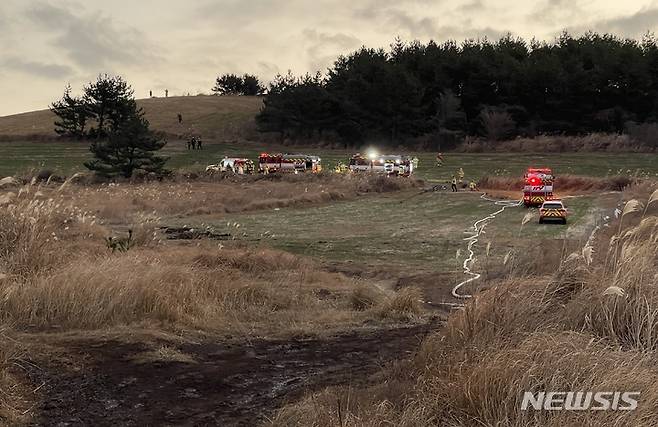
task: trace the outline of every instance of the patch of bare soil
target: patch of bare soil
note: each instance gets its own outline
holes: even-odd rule
[[[90,425],[253,425],[263,420],[279,407],[302,397],[303,393],[335,385],[366,385],[371,375],[393,360],[411,358],[426,335],[438,326],[435,322],[431,324],[354,332],[325,339],[273,340],[260,339],[245,343],[207,341],[199,344],[179,344],[167,353],[176,353],[178,357],[163,357],[159,360],[143,360],[143,355],[154,351],[147,344],[95,339],[68,339],[53,343],[59,350],[47,355],[34,355],[28,369],[29,379],[40,397],[33,410],[33,425],[46,426]]]

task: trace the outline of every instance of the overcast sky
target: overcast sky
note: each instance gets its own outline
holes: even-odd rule
[[[0,115],[46,108],[50,102],[60,97],[66,84],[70,82],[76,91],[101,72],[120,74],[132,85],[138,98],[147,97],[149,90],[162,97],[168,88],[170,95],[208,93],[217,74],[228,72],[257,74],[265,81],[290,69],[296,74],[326,70],[338,54],[347,53],[362,46],[386,47],[398,36],[422,41],[487,37],[494,39],[507,32],[524,37],[551,40],[565,28],[577,34],[589,29],[634,37],[658,30],[658,1],[631,0],[397,0],[20,0],[0,0]]]

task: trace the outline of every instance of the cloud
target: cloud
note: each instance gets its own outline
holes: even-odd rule
[[[34,61],[24,60],[18,57],[10,57],[2,58],[2,62],[5,68],[15,71],[32,75],[49,79],[62,79],[73,74],[73,69],[67,65],[53,64]]]
[[[540,3],[528,17],[528,20],[541,23],[545,25],[549,25],[553,26],[559,22],[563,27],[571,22],[581,22],[584,16],[588,16],[580,5],[578,4],[578,0],[546,0],[544,3]]]
[[[390,9],[384,12],[386,21],[386,25],[392,28],[405,33],[413,37],[418,37],[431,38],[436,37],[438,30],[434,19],[427,17],[421,17],[417,18],[412,16],[403,10],[395,9]]]
[[[249,26],[249,24],[260,25],[266,24],[274,17],[279,16],[283,10],[288,9],[293,2],[286,2],[282,3],[275,0],[256,0],[252,1],[234,0],[209,0],[198,7],[193,14],[194,18],[212,22],[233,28]]]
[[[59,49],[72,61],[78,66],[86,70],[100,71],[102,69],[119,65],[130,65],[139,64],[143,66],[156,63],[159,59],[155,45],[148,40],[143,33],[133,27],[117,24],[111,18],[99,13],[78,15],[63,7],[53,5],[47,2],[43,2],[38,5],[27,10],[27,17],[42,30],[49,34],[49,45]]]
[[[342,33],[335,33],[321,32],[314,29],[307,28],[302,31],[302,34],[306,48],[307,58],[307,68],[310,72],[323,71],[335,61],[338,55],[346,53],[351,50],[358,48],[361,44],[360,40],[354,36]]]
[[[658,27],[658,8],[645,8],[631,15],[625,16],[594,22],[585,28],[585,26],[575,27],[574,31],[581,31],[590,29],[595,31],[602,32],[613,33],[620,36],[635,37],[641,36],[648,31],[655,31]]]

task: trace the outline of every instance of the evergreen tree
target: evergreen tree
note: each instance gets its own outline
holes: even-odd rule
[[[215,85],[212,89],[213,92],[218,95],[238,95],[242,94],[243,86],[243,80],[241,77],[234,74],[224,74],[224,75],[217,77]]]
[[[265,92],[265,87],[261,83],[258,77],[254,75],[246,74],[242,77],[242,83],[240,93],[241,95],[250,96],[256,96],[261,95]]]
[[[255,96],[261,95],[265,92],[265,88],[261,83],[258,77],[254,75],[245,74],[241,77],[234,74],[225,74],[216,78],[215,86],[211,90],[217,95],[232,95]]]
[[[106,74],[104,75],[99,75],[96,82],[91,83],[84,88],[84,101],[90,115],[95,121],[96,127],[92,127],[89,132],[90,136],[100,139],[107,137],[110,132],[114,132],[127,120],[133,115],[136,110],[136,103],[133,97],[133,91],[126,81],[118,76],[111,77]]]
[[[56,133],[63,136],[68,136],[78,138],[83,138],[86,134],[86,125],[90,114],[83,99],[71,95],[72,90],[70,85],[67,85],[63,96],[61,100],[56,101],[51,104],[50,109],[58,118],[54,123]]]
[[[105,140],[96,141],[91,144],[90,151],[94,154],[94,159],[85,163],[86,167],[101,176],[108,177],[121,176],[128,179],[137,171],[141,171],[160,175],[166,172],[164,166],[168,158],[157,156],[156,153],[164,147],[166,143],[162,138],[156,136],[150,131],[148,121],[144,118],[142,110],[135,109],[109,133],[109,137]]]
[[[640,41],[620,38],[607,34],[586,33],[578,38],[564,32],[554,43],[527,41],[507,35],[495,42],[486,39],[424,44],[417,41],[407,43],[398,38],[388,50],[363,48],[337,59],[325,78],[312,85],[302,85],[299,79],[279,77],[271,86],[258,120],[260,130],[279,132],[282,136],[305,137],[320,130],[334,132],[345,142],[384,138],[398,145],[421,134],[449,131],[474,135],[486,133],[497,139],[540,133],[580,134],[590,132],[623,132],[629,122],[642,123],[658,121],[658,40],[649,34]]]

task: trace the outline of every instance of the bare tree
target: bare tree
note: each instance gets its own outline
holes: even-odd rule
[[[496,141],[500,141],[509,137],[516,127],[516,123],[510,114],[506,111],[497,111],[490,108],[484,108],[480,114],[481,119],[486,136],[489,140]]]

